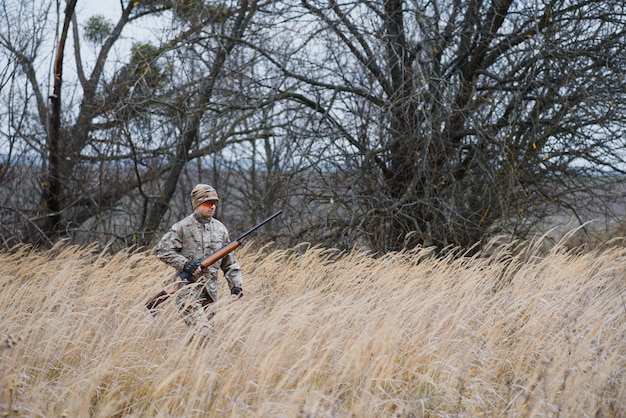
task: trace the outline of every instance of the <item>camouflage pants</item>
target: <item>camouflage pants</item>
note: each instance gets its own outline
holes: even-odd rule
[[[214,304],[217,300],[217,283],[216,279],[204,279],[202,278],[195,283],[185,286],[179,290],[176,296],[176,302],[178,309],[181,313],[186,324],[192,328],[196,329],[196,333],[206,338],[210,338],[211,330],[210,319],[216,314]]]

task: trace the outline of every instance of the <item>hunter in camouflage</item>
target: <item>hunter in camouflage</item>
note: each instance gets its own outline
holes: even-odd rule
[[[191,196],[193,213],[173,225],[167,233],[160,240],[155,250],[156,257],[176,269],[178,276],[183,270],[193,274],[194,282],[182,287],[176,295],[176,303],[187,325],[197,328],[207,338],[210,333],[209,319],[215,314],[214,309],[207,313],[205,309],[218,300],[218,290],[217,279],[220,268],[223,272],[231,292],[231,297],[234,301],[243,295],[242,270],[233,251],[209,267],[204,268],[198,262],[230,242],[228,230],[222,223],[212,217],[219,200],[216,190],[212,186],[205,184],[198,184],[192,189]]]

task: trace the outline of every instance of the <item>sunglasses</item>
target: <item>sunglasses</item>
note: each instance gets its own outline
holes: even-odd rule
[[[208,207],[217,206],[218,202],[213,200],[209,200],[211,201],[206,201],[201,204]]]

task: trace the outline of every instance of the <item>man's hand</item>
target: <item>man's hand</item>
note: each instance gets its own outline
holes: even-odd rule
[[[184,272],[193,276],[196,276],[201,273],[202,266],[200,262],[198,261],[190,261],[186,262],[183,268]]]
[[[231,290],[231,301],[235,301],[243,297],[243,292],[241,288],[239,287],[233,287]]]

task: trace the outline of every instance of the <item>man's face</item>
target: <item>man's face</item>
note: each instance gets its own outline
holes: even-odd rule
[[[204,202],[195,208],[196,212],[198,212],[201,216],[206,217],[212,217],[215,211],[218,201],[214,200]]]

